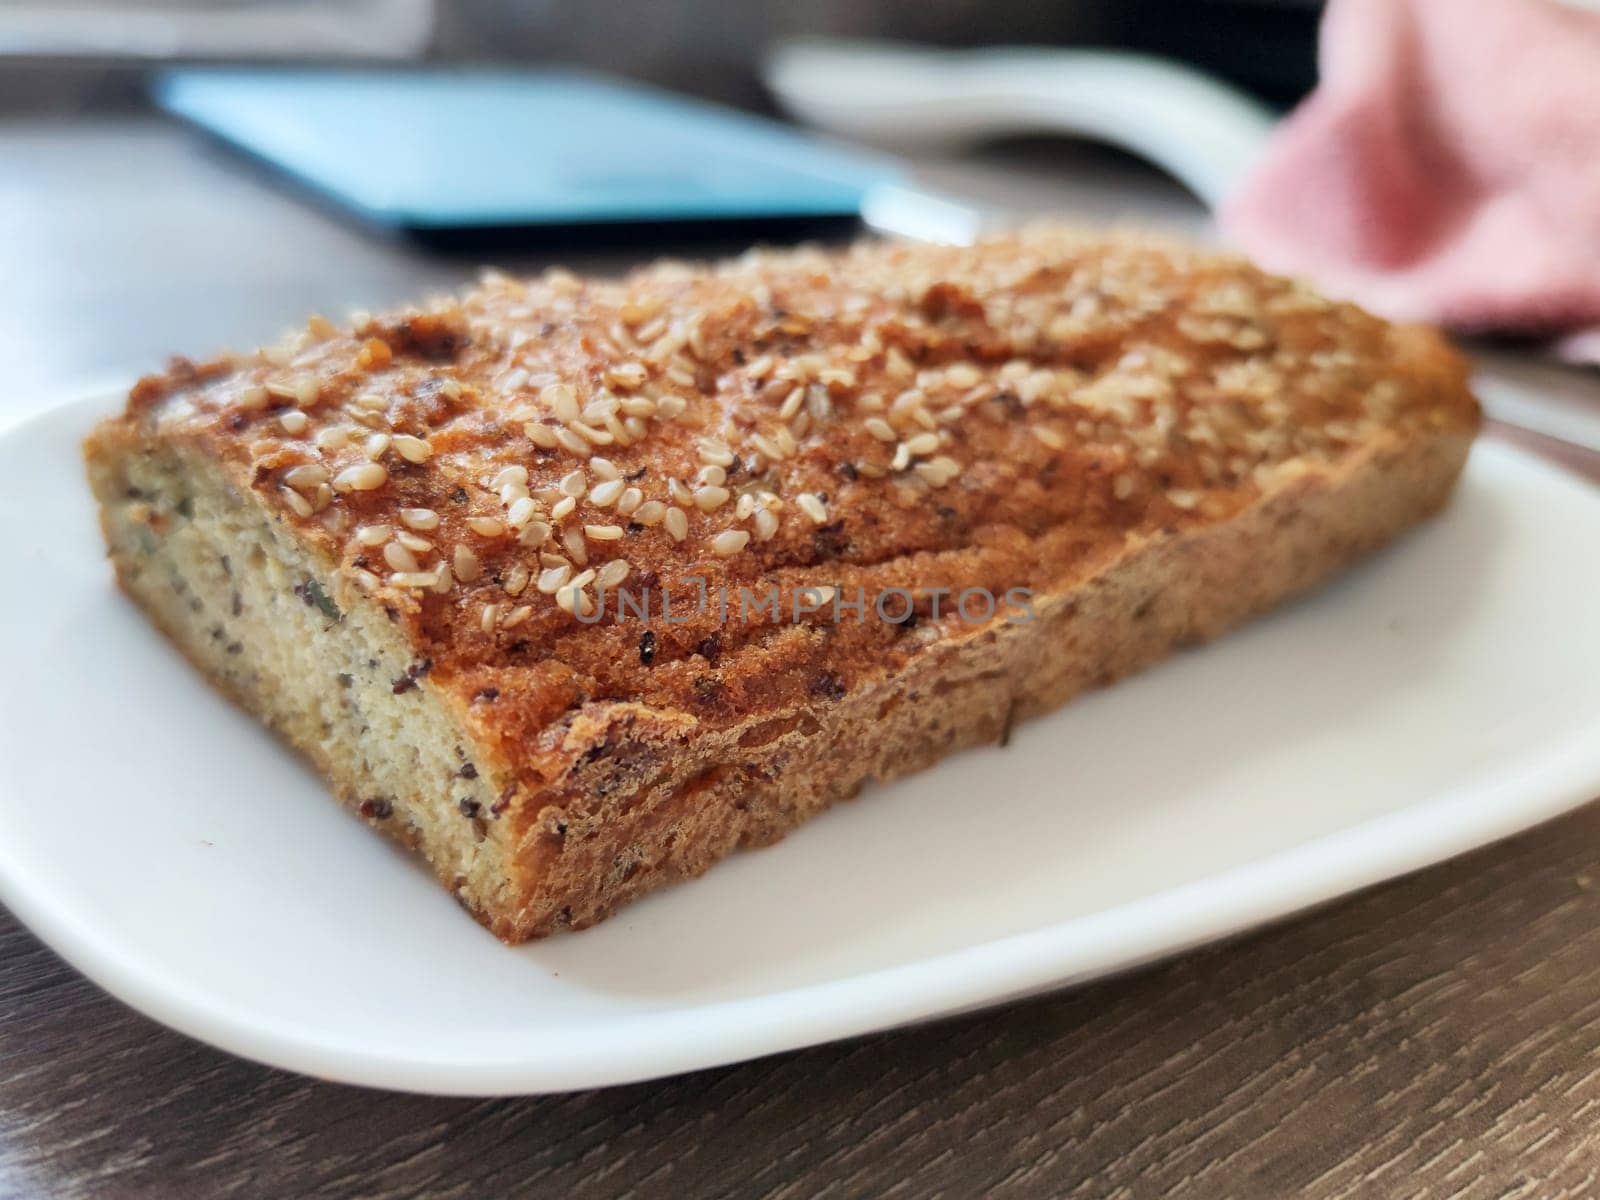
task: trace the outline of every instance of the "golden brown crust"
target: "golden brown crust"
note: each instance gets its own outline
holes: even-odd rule
[[[1151,658],[1173,640],[1206,635],[1315,578],[1438,505],[1479,420],[1460,359],[1432,332],[1395,327],[1230,259],[1151,239],[1036,228],[964,248],[864,244],[842,253],[755,254],[705,270],[662,264],[610,283],[552,273],[526,284],[496,276],[460,298],[340,330],[318,320],[289,345],[140,382],[120,423],[126,434],[196,444],[288,521],[341,579],[388,609],[424,664],[429,692],[451,707],[507,789],[496,818],[508,821],[520,906],[486,916],[504,937],[589,922],[656,878],[699,871],[737,842],[766,840],[865,779],[901,770],[836,722],[887,720],[865,712],[927,679],[977,671],[989,688],[954,728],[928,735],[878,728],[907,768],[993,731],[998,706],[1024,715]],[[1283,498],[1326,492],[1330,511],[1304,528],[1298,558],[1256,596],[1247,562],[1206,569],[1183,622],[1140,626],[1141,649],[1121,658],[1084,646],[1038,703],[1005,666],[1011,644],[1049,655],[1051,625],[933,613],[929,589],[1027,590],[1049,612],[1121,572],[1137,576],[1157,547],[1214,545],[1226,530],[1265,563],[1294,540]],[[595,624],[580,621],[608,579],[659,607],[665,589],[681,622],[618,620],[614,595]],[[794,618],[794,590],[808,586],[866,595],[868,619]],[[1336,497],[1382,478],[1408,484],[1350,526]],[[891,587],[920,590],[915,618],[897,624],[872,618],[872,599]],[[694,577],[731,596],[732,612],[685,610]],[[738,591],[777,584],[779,611],[740,607]],[[1107,610],[1102,639],[1131,620]]]

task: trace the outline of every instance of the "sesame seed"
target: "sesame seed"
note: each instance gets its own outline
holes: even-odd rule
[[[431,458],[433,451],[431,444],[424,439],[410,435],[396,435],[393,440],[394,447],[401,457],[407,461],[416,464],[424,463]]]
[[[576,507],[576,498],[566,495],[551,508],[550,515],[553,520],[560,521],[570,514]]]
[[[646,396],[635,395],[622,398],[619,404],[620,412],[629,417],[646,419],[655,415],[657,410],[657,405],[656,401]]]
[[[520,595],[527,586],[530,579],[530,573],[525,565],[517,563],[507,569],[502,578],[502,587],[507,594],[514,597]]]
[[[614,435],[606,430],[596,429],[584,422],[578,422],[571,425],[569,428],[594,445],[608,445],[614,442]]]
[[[335,490],[341,492],[368,491],[382,487],[387,482],[388,472],[380,463],[366,462],[342,470],[332,479],[332,485]]]
[[[314,512],[311,502],[298,492],[288,487],[280,487],[279,492],[285,503],[296,515],[304,518],[312,516]]]
[[[812,493],[800,493],[795,499],[797,506],[815,523],[820,525],[826,523],[828,516],[825,504],[818,496]]]
[[[494,476],[489,485],[490,489],[497,491],[507,485],[514,484],[526,487],[530,478],[526,467],[518,465],[506,466]]]
[[[239,408],[248,411],[258,410],[266,407],[270,398],[269,392],[267,388],[258,385],[245,388],[240,394],[236,402]]]
[[[779,526],[779,519],[776,513],[769,509],[763,508],[755,511],[753,523],[755,534],[758,540],[765,542],[771,539],[777,533]]]
[[[424,531],[436,529],[440,522],[439,516],[434,510],[426,508],[406,508],[399,511],[402,522],[410,528]]]
[[[666,514],[667,506],[659,500],[648,500],[639,505],[633,514],[634,520],[647,527],[652,527],[661,523]]]
[[[573,561],[581,566],[587,563],[588,559],[587,548],[583,530],[576,525],[565,530],[561,537],[561,544]]]
[[[492,633],[498,620],[500,609],[500,604],[485,604],[481,610],[480,615],[480,627],[483,633],[487,634]]]
[[[707,465],[702,467],[696,476],[697,484],[719,486],[725,484],[727,477],[725,468],[715,465]]]
[[[606,590],[618,586],[627,578],[631,571],[631,566],[626,560],[616,559],[605,563],[597,572],[595,578],[595,584],[598,589]]]
[[[608,380],[615,386],[631,390],[640,387],[648,378],[648,370],[640,363],[627,363],[612,367],[608,373]]]
[[[532,615],[533,609],[532,605],[523,605],[513,608],[500,622],[500,627],[504,629],[512,629],[523,623]]]
[[[750,533],[744,530],[730,529],[721,532],[711,539],[710,547],[715,554],[721,557],[730,557],[744,549],[750,540]]]
[[[584,526],[585,535],[590,539],[596,541],[614,541],[621,540],[624,535],[623,527],[615,525],[591,524]]]
[[[909,465],[912,457],[909,446],[905,443],[900,443],[897,447],[891,463],[891,469],[895,471],[902,471]]]
[[[504,523],[497,518],[480,516],[467,518],[466,525],[474,533],[486,538],[497,538],[503,536],[506,530]]]
[[[314,442],[319,450],[330,451],[341,449],[348,445],[351,435],[347,428],[336,426],[330,426],[319,430],[314,438]]]
[[[668,482],[668,489],[669,497],[675,504],[687,506],[693,503],[693,494],[688,487],[675,477],[671,477]]]
[[[746,492],[738,496],[735,506],[735,519],[742,520],[748,518],[755,510],[757,500],[755,494]]]
[[[416,553],[430,552],[433,548],[433,543],[417,535],[406,530],[398,530],[395,535],[395,541]]]
[[[557,433],[541,423],[535,422],[529,422],[524,425],[524,432],[535,445],[545,449],[556,449],[559,444]]]
[[[1066,445],[1066,440],[1060,432],[1048,426],[1034,425],[1030,427],[1033,434],[1041,443],[1054,450],[1063,450]]]
[[[279,420],[280,425],[284,432],[292,436],[299,436],[307,430],[309,422],[305,412],[297,410],[291,410],[282,414]]]
[[[566,584],[570,578],[571,567],[564,563],[559,566],[550,568],[541,572],[536,583],[537,590],[542,594],[552,595]]]
[[[538,510],[537,502],[530,497],[523,496],[512,503],[507,512],[507,524],[513,529],[520,529],[528,523],[536,514]]]
[[[563,426],[554,431],[554,438],[559,447],[571,453],[578,455],[587,455],[590,451],[590,445],[583,437]]]
[[[875,416],[867,419],[863,424],[867,432],[877,440],[885,442],[895,442],[898,436],[886,420],[881,417]]]
[[[589,501],[602,508],[608,507],[617,501],[626,487],[626,482],[619,478],[611,478],[594,486],[589,493]]]
[[[924,432],[907,440],[905,444],[910,453],[914,456],[924,456],[932,453],[938,449],[940,440],[937,434],[929,432]]]
[[[562,477],[558,485],[561,492],[566,495],[576,497],[582,497],[587,489],[587,479],[583,469],[576,469]]]
[[[709,440],[700,443],[699,456],[703,463],[720,466],[725,468],[732,465],[735,459],[733,451],[723,443]]]
[[[415,572],[419,570],[419,564],[413,553],[397,541],[391,541],[384,547],[383,556],[386,562],[395,572]]]
[[[400,571],[390,575],[389,582],[394,586],[412,589],[431,589],[438,583],[438,576],[433,572]]]
[[[751,436],[751,443],[756,447],[758,451],[769,459],[776,461],[781,460],[786,457],[781,447],[770,438],[760,433],[756,433]]]
[[[452,563],[456,578],[466,583],[475,582],[481,575],[481,563],[475,552],[465,544],[457,544],[452,555]]]
[[[669,534],[676,542],[681,542],[686,538],[688,531],[688,522],[687,515],[681,508],[672,507],[667,509],[664,518],[664,527]]]
[[[572,388],[566,384],[554,383],[541,389],[540,396],[541,402],[548,407],[564,425],[578,419],[580,411],[576,396]]]
[[[573,588],[580,589],[587,587],[597,576],[596,570],[592,569],[588,569],[573,577],[570,584]]]
[[[800,410],[805,400],[806,388],[797,386],[791,390],[781,406],[778,414],[781,420],[788,421]]]
[[[547,522],[540,520],[529,521],[517,535],[517,540],[521,545],[533,548],[543,545],[548,539],[552,531],[552,526]]]
[[[392,527],[387,524],[360,526],[355,533],[355,538],[358,544],[368,547],[375,547],[389,540],[392,535]]]
[[[718,486],[706,486],[696,489],[693,493],[693,502],[700,511],[709,513],[726,503],[731,494],[727,488]]]
[[[283,483],[300,492],[313,491],[320,485],[328,482],[330,477],[326,468],[315,464],[306,464],[289,469],[283,476]]]
[[[620,477],[621,471],[611,460],[598,456],[593,456],[589,461],[589,469],[596,478],[603,481],[615,480]]]
[[[632,515],[639,509],[643,502],[643,494],[639,488],[630,486],[625,489],[617,501],[617,511],[624,516]]]

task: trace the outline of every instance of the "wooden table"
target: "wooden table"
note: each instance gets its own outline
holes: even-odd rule
[[[550,1098],[477,1101],[394,1095],[320,1083],[239,1060],[161,1028],[100,993],[0,911],[0,1196],[622,1195],[945,1196],[1583,1196],[1600,1184],[1600,806],[1591,806],[1511,841],[1349,899],[1292,922],[1108,982],[964,1018],[660,1082]],[[85,383],[153,364],[163,351],[262,341],[310,311],[376,305],[461,279],[471,265],[375,240],[270,188],[252,171],[151,120],[0,125],[0,360],[9,364],[0,420]],[[1121,161],[1038,151],[976,165],[929,164],[938,183],[1020,208],[1058,207],[1195,225],[1199,211],[1174,188]],[[1566,459],[1600,479],[1596,458],[1568,453]],[[580,266],[615,265],[627,257],[587,255]]]

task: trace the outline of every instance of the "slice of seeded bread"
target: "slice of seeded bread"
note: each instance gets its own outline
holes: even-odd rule
[[[313,760],[351,809],[417,850],[477,917],[507,941],[593,924],[632,896],[707,867],[740,845],[764,844],[868,782],[905,774],[1237,622],[1323,579],[1444,504],[1479,424],[1461,360],[1431,331],[1393,326],[1244,264],[1159,240],[1040,227],[961,248],[864,244],[844,252],[758,253],[708,268],[663,263],[618,281],[492,276],[462,297],[340,329],[314,319],[304,335],[251,356],[172,364],[88,439],[86,459],[119,583],[206,674]]]

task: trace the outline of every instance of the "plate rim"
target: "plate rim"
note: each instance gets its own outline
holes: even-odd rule
[[[663,1012],[619,1015],[553,1039],[533,1025],[509,1037],[503,1029],[443,1055],[357,1045],[342,1035],[327,1036],[311,1023],[278,1019],[184,992],[181,976],[133,957],[89,922],[49,906],[52,890],[0,839],[0,902],[68,964],[123,1003],[176,1031],[256,1062],[321,1079],[397,1091],[440,1095],[495,1096],[545,1094],[638,1082],[742,1061],[990,1007],[1162,960],[1444,861],[1541,824],[1593,800],[1600,785],[1600,740],[1569,733],[1540,748],[1532,768],[1522,759],[1471,782],[1254,861],[1102,910],[904,963],[748,997],[688,1004]],[[1500,460],[1560,488],[1578,490],[1590,504],[1600,500],[1595,484],[1560,464],[1503,440],[1480,438],[1473,448],[1473,461]],[[97,390],[0,428],[0,445],[61,433],[61,426],[90,419],[114,400]]]

